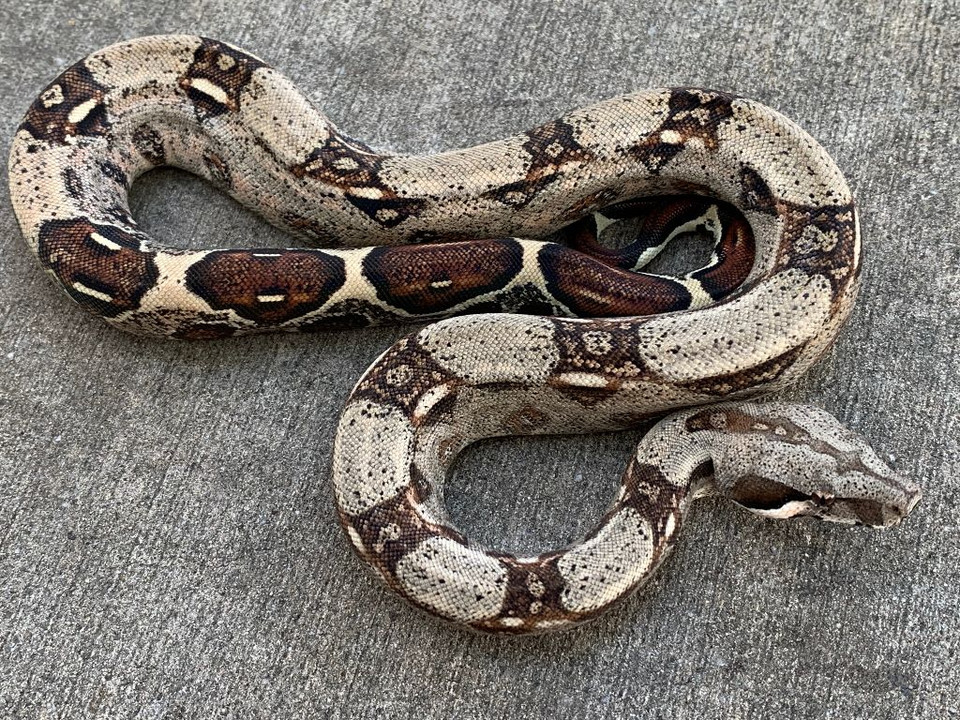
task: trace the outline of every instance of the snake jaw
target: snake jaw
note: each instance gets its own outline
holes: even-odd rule
[[[751,504],[750,498],[733,499],[740,505],[761,516],[774,519],[785,519],[799,517],[811,517],[830,522],[847,525],[860,525],[880,529],[896,526],[916,506],[921,496],[919,489],[910,487],[902,481],[897,481],[897,486],[890,485],[890,497],[885,501],[864,497],[839,497],[827,492],[816,491],[808,497],[800,499],[795,497],[785,498],[783,504],[777,507],[761,507]]]

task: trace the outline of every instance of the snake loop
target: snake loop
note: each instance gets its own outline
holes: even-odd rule
[[[666,555],[692,499],[718,493],[772,518],[802,515],[879,526],[893,525],[916,504],[919,490],[886,467],[867,446],[820,410],[793,405],[736,402],[780,388],[811,366],[830,346],[852,307],[859,283],[860,239],[854,200],[837,166],[812,138],[784,116],[752,100],[699,88],[669,88],[638,92],[580,109],[506,140],[431,156],[384,154],[342,133],[285,79],[256,57],[225,43],[189,35],[133,39],[96,52],[64,71],[31,105],[11,147],[11,199],[23,233],[44,267],[74,300],[120,329],[161,336],[212,338],[262,331],[299,331],[448,317],[394,344],[366,371],[347,400],[333,451],[333,483],[339,517],[356,551],[401,595],[435,615],[485,631],[519,633],[567,627],[597,615],[646,580]],[[458,453],[473,441],[498,435],[585,432],[634,426],[672,412],[643,438],[622,480],[618,498],[590,536],[568,548],[523,559],[476,546],[451,526],[443,507],[443,481]],[[140,173],[169,164],[198,174],[292,234],[327,247],[193,250],[164,246],[139,228],[129,212],[127,192]],[[641,270],[672,237],[698,227],[715,236],[714,254],[707,266],[677,278]],[[597,240],[606,225],[634,215],[643,217],[637,240],[622,249],[603,247]]]

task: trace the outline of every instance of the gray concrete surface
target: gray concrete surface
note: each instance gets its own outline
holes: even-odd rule
[[[0,136],[3,152],[30,99],[67,63],[119,39],[160,32],[195,31],[238,43],[285,71],[350,134],[395,150],[428,152],[499,138],[581,104],[652,85],[692,84],[739,91],[781,109],[820,139],[847,173],[862,205],[866,271],[862,301],[833,354],[790,395],[821,403],[873,440],[880,452],[925,488],[925,500],[901,528],[883,533],[804,523],[765,522],[717,501],[696,510],[674,557],[651,587],[595,624],[568,634],[520,641],[478,637],[436,624],[383,591],[354,558],[335,523],[327,480],[332,434],[347,391],[370,361],[410,328],[388,328],[309,337],[270,337],[199,344],[148,341],[122,334],[74,307],[43,274],[18,235],[5,191],[0,206],[0,716],[21,718],[948,718],[960,715],[960,486],[958,328],[960,324],[958,129],[960,10],[954,0],[615,2],[350,0],[342,2],[0,0]],[[472,451],[451,483],[451,512],[468,534],[516,550],[545,549],[591,527],[609,500],[637,433],[491,443]],[[283,244],[282,235],[198,181],[177,172],[158,172],[136,186],[133,210],[152,233],[187,244]]]

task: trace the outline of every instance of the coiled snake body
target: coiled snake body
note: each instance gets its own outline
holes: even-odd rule
[[[74,299],[120,328],[153,335],[205,338],[268,330],[300,331],[454,315],[397,342],[368,369],[351,394],[340,422],[333,457],[333,483],[340,519],[355,549],[399,594],[435,615],[486,631],[518,633],[562,628],[595,616],[645,580],[666,555],[691,499],[718,492],[759,513],[777,517],[804,515],[879,526],[894,524],[917,503],[918,489],[895,475],[864,444],[821,410],[795,405],[736,402],[779,388],[807,369],[828,348],[849,313],[858,286],[860,241],[854,200],[839,170],[821,147],[793,123],[762,104],[719,92],[684,87],[640,92],[578,110],[513,138],[434,156],[386,155],[342,134],[287,81],[260,60],[226,43],[192,36],[159,36],[120,43],[93,54],[63,72],[33,103],[17,133],[10,157],[10,190],[20,227],[43,265]],[[459,451],[480,438],[513,434],[588,432],[633,426],[672,411],[640,443],[612,507],[587,539],[559,551],[523,558],[476,547],[451,526],[443,509],[442,482]],[[186,250],[161,246],[139,229],[127,210],[127,191],[138,174],[165,163],[203,176],[278,225],[329,248]],[[718,243],[709,266],[677,279],[637,272],[669,237],[694,226],[712,230]],[[653,235],[619,252],[596,243],[598,229],[622,216],[643,212]],[[554,233],[575,247],[540,241]]]

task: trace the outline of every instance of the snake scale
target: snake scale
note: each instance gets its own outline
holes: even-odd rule
[[[864,442],[820,409],[785,403],[754,404],[750,399],[788,384],[825,353],[850,312],[859,285],[860,239],[855,204],[842,174],[820,145],[791,121],[757,101],[694,87],[643,91],[582,108],[512,138],[431,156],[387,155],[343,134],[287,80],[259,59],[226,43],[194,36],[156,36],[122,42],[92,54],[61,73],[30,107],[12,145],[9,169],[12,201],[22,231],[41,263],[74,300],[119,328],[157,336],[213,338],[271,330],[309,331],[396,321],[440,320],[394,344],[366,371],[349,396],[336,435],[331,474],[339,518],[356,552],[399,594],[429,613],[485,632],[522,633],[569,627],[601,613],[647,579],[668,553],[692,499],[718,493],[766,517],[806,516],[881,527],[895,524],[917,504],[919,489],[889,469]],[[443,481],[461,449],[482,438],[507,435],[590,432],[638,426],[662,418],[640,441],[611,507],[587,537],[563,549],[525,558],[476,546],[452,526],[443,507]],[[199,175],[314,247],[194,250],[163,246],[140,229],[129,213],[127,191],[139,174],[161,165],[176,166]],[[696,227],[714,234],[714,255],[704,268],[675,278],[640,270],[670,238]],[[643,229],[635,242],[617,251],[597,240],[605,226],[635,215]]]

